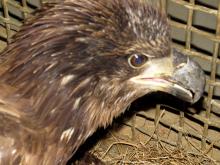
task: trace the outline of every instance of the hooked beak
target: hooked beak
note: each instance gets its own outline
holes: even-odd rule
[[[181,54],[181,53],[174,49],[173,50],[171,56],[158,59],[152,59],[146,67],[142,74],[136,77],[132,78],[132,81],[152,91],[160,91],[168,93],[173,95],[183,100],[188,102],[193,103],[197,102],[201,97],[204,91],[205,81],[205,75],[200,66],[195,62],[185,55]]]

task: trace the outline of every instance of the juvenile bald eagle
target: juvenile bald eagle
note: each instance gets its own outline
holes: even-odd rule
[[[47,4],[30,19],[23,26],[6,49],[0,56],[0,164],[11,164],[46,165],[65,164],[83,142],[99,127],[105,127],[111,123],[114,117],[118,116],[136,99],[142,96],[155,91],[162,91],[167,92],[192,103],[198,100],[202,94],[204,85],[204,75],[200,67],[193,61],[175,50],[171,50],[170,32],[166,16],[151,5],[142,0],[62,0]]]

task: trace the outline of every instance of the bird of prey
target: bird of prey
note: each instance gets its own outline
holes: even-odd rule
[[[155,91],[163,91],[189,102],[194,103],[202,96],[205,78],[202,70],[196,63],[176,50],[171,48],[170,29],[165,15],[152,5],[142,0],[58,0],[58,1],[46,4],[29,19],[24,24],[20,31],[15,35],[12,41],[0,56],[0,164],[47,165],[65,164],[68,160],[77,150],[80,145],[100,127],[105,127],[112,123],[113,119],[123,113],[130,104],[138,98]]]

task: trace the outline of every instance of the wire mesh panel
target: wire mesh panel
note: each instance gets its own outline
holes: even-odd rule
[[[13,34],[19,30],[19,28],[22,24],[23,19],[27,17],[30,13],[34,11],[34,9],[39,8],[40,6],[40,0],[0,0],[0,51],[4,49],[7,44],[10,40],[10,38]]]
[[[180,49],[190,55],[198,61],[206,72],[207,74],[207,81],[205,105],[206,112],[205,112],[204,116],[198,116],[194,115],[195,118],[203,123],[204,127],[201,134],[201,147],[204,151],[207,149],[206,142],[210,143],[218,148],[220,147],[220,132],[219,134],[220,124],[219,120],[220,114],[220,83],[219,79],[220,73],[220,66],[219,68],[220,61],[219,57],[220,53],[220,47],[219,49],[220,41],[220,1],[218,0],[209,1],[201,0],[191,0],[187,1],[179,0],[169,0],[163,4],[167,11],[170,19],[170,23],[173,29],[173,36],[174,46]],[[218,130],[218,134],[214,137],[210,137],[209,133],[214,127]],[[220,161],[220,152],[218,155]]]
[[[220,66],[220,0],[158,0],[161,5],[161,9],[167,12],[172,29],[172,34],[173,46],[198,61],[205,71],[207,80],[206,91],[204,95],[204,100],[193,106],[186,106],[180,102],[178,106],[166,105],[162,104],[149,108],[141,105],[141,110],[131,116],[120,121],[121,129],[117,129],[117,133],[110,133],[113,140],[108,141],[109,147],[99,144],[104,144],[105,142],[98,143],[93,150],[96,153],[101,150],[97,155],[101,155],[103,159],[111,157],[111,149],[117,148],[114,151],[116,156],[125,155],[126,149],[123,153],[123,150],[115,144],[121,144],[135,147],[134,153],[138,147],[133,142],[139,140],[145,151],[147,142],[151,139],[156,139],[163,144],[167,144],[176,148],[184,148],[189,154],[205,155],[209,158],[220,162]],[[42,0],[0,0],[0,51],[4,49],[10,41],[11,36],[18,31],[23,21],[31,12],[40,7]],[[120,140],[128,136],[132,142],[120,142]],[[172,97],[165,102],[174,102]],[[171,156],[165,156],[163,157],[172,159],[172,153]],[[135,155],[128,153],[129,158]],[[159,97],[158,101],[164,99],[164,97]],[[151,102],[148,97],[146,102]],[[136,106],[132,107],[135,111]],[[139,158],[144,156],[137,155]],[[201,162],[205,160],[202,158]],[[123,156],[121,157],[125,160]]]

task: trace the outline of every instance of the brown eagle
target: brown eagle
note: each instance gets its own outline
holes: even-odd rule
[[[15,35],[13,40],[0,56],[0,164],[47,165],[65,164],[83,142],[99,127],[105,127],[111,123],[113,119],[123,113],[130,104],[138,98],[151,92],[160,91],[166,92],[192,103],[197,101],[202,96],[204,85],[204,75],[200,67],[186,56],[171,48],[170,31],[166,16],[144,0],[60,0],[52,3],[44,4],[41,10],[35,13],[33,17],[27,20],[19,32]]]

